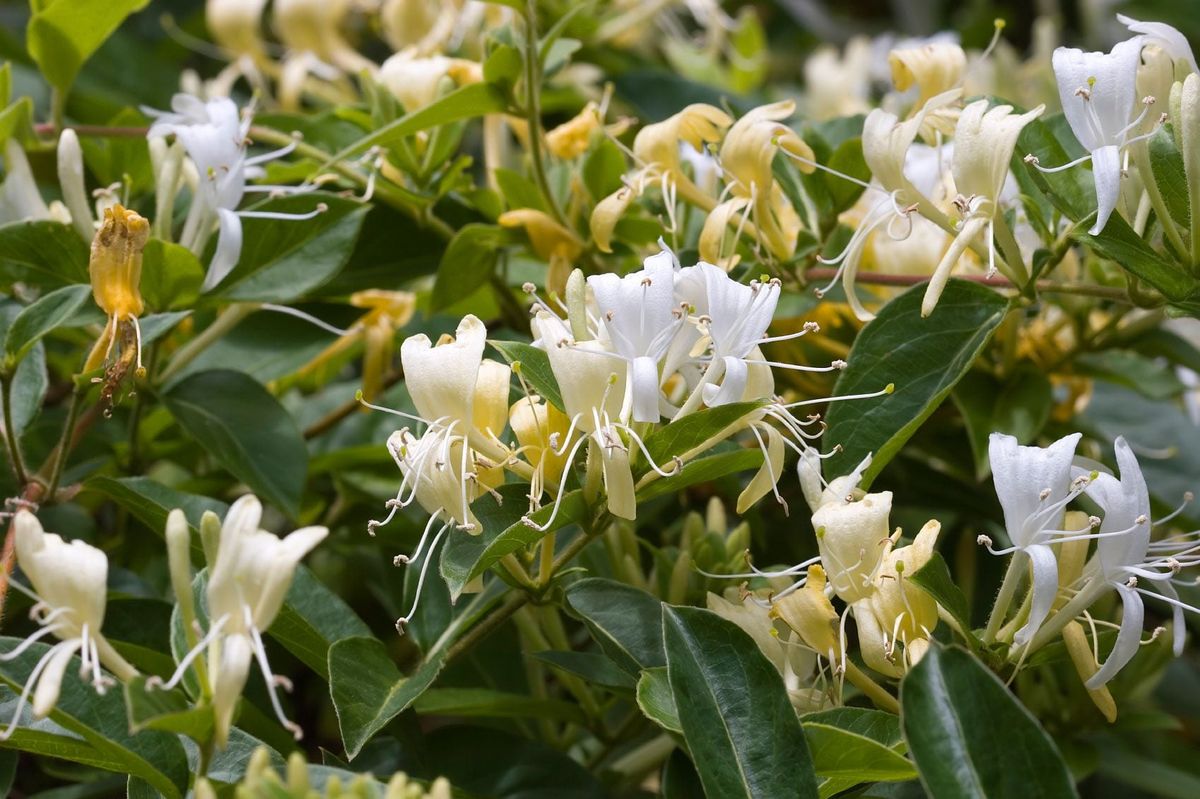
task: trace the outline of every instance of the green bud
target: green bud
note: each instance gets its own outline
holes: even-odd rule
[[[732,530],[727,538],[725,547],[727,555],[731,557],[742,553],[749,549],[750,541],[750,527],[748,523],[743,521]]]
[[[728,527],[725,508],[719,497],[713,496],[709,501],[706,510],[706,526],[709,531],[723,534],[727,531]]]
[[[287,762],[287,789],[294,796],[303,796],[309,791],[309,785],[307,761],[304,755],[299,752],[292,752],[289,756]],[[327,793],[333,795],[331,781],[327,786]]]
[[[587,289],[585,276],[581,270],[576,267],[567,279],[565,292],[567,309],[572,335],[576,341],[585,341],[591,338],[587,325]]]
[[[682,527],[682,533],[679,547],[695,555],[695,549],[699,544],[705,532],[704,519],[697,511],[690,511],[685,518]]]
[[[176,508],[169,513],[166,524],[165,533],[170,579],[185,629],[190,627],[195,618],[194,598],[191,585],[192,581],[190,554],[190,531],[185,514],[181,509]]]
[[[686,598],[692,567],[692,561],[687,552],[681,552],[674,565],[669,580],[666,601],[671,604],[683,604]]]
[[[1176,128],[1181,129],[1181,142],[1180,147],[1183,157],[1191,210],[1191,234],[1192,260],[1193,264],[1200,263],[1200,200],[1200,76],[1194,73],[1189,75],[1182,85],[1179,115],[1176,119]]]
[[[216,561],[221,529],[221,521],[217,514],[211,511],[205,511],[201,518],[199,528],[202,545],[207,565],[211,568]]]

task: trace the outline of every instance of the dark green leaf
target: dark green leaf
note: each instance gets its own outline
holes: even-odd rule
[[[1035,190],[1045,195],[1055,207],[1074,222],[1096,211],[1096,199],[1092,177],[1085,168],[1079,167],[1052,173],[1043,173],[1029,164],[1012,169],[1023,191],[1028,194]],[[1083,152],[1061,113],[1051,116],[1032,120],[1021,130],[1013,160],[1023,159],[1028,154],[1034,155],[1043,167],[1056,167],[1067,163],[1080,156]]]
[[[847,473],[870,452],[874,460],[864,474],[864,489],[940,404],[982,350],[1006,314],[1008,302],[994,291],[967,281],[950,280],[934,312],[926,319],[920,313],[925,286],[915,286],[887,304],[857,337],[835,389],[834,397],[879,391],[892,383],[895,392],[880,398],[832,402],[826,417],[828,428],[824,437],[829,447],[839,443],[843,450],[824,462],[825,473],[831,477]]]
[[[976,478],[983,480],[989,473],[988,440],[991,432],[1002,432],[1016,437],[1021,444],[1027,444],[1035,438],[1048,420],[1053,404],[1052,387],[1049,380],[1039,369],[1027,365],[1015,371],[1003,382],[981,371],[969,371],[955,387],[952,396],[965,422],[975,463]]]
[[[642,502],[679,491],[691,485],[712,481],[730,474],[752,471],[762,465],[763,455],[760,449],[737,449],[695,459],[687,462],[679,473],[666,478],[658,478],[639,490],[637,494],[638,500]]]
[[[871,174],[864,158],[861,138],[856,137],[842,141],[834,150],[828,162],[828,167],[866,182],[870,180]],[[822,171],[822,177],[825,181],[834,205],[834,210],[839,213],[853,205],[864,190],[861,185],[832,174]]]
[[[55,288],[69,284],[85,284],[89,282],[88,267],[90,251],[70,225],[48,221],[14,222],[0,227],[0,285],[7,290],[15,282],[23,282],[41,288]]]
[[[564,722],[583,723],[586,718],[579,706],[562,700],[538,698],[527,695],[481,688],[446,688],[426,690],[416,701],[414,707],[418,713],[442,716],[512,718],[526,717],[551,719]]]
[[[647,717],[669,732],[682,734],[683,730],[668,676],[666,666],[659,666],[642,671],[637,684],[636,695],[638,706]]]
[[[626,168],[625,157],[618,146],[605,137],[585,157],[581,172],[584,183],[592,197],[596,202],[620,189],[623,185],[622,178]]]
[[[637,588],[609,579],[592,577],[581,580],[570,587],[567,593],[567,603],[582,618],[595,640],[616,665],[635,678],[639,678],[642,670],[666,665],[661,626],[662,603],[651,595]]]
[[[620,668],[608,657],[600,653],[556,650],[547,651],[532,653],[533,657],[563,671],[577,676],[592,684],[622,690],[630,690],[636,686],[632,677]]]
[[[502,357],[514,367],[532,390],[560,410],[565,411],[560,389],[550,365],[548,357],[544,351],[531,345],[512,341],[489,340],[489,344],[500,353]]]
[[[369,207],[359,202],[325,193],[307,193],[271,199],[255,207],[256,211],[299,214],[310,212],[320,203],[325,203],[327,210],[312,219],[303,221],[253,218],[246,219],[243,224],[244,245],[237,265],[215,290],[216,295],[229,300],[286,303],[302,297],[331,280],[348,261]]]
[[[1010,693],[1001,681],[966,651],[956,647],[944,648],[935,643],[901,683],[901,715],[905,736],[925,789],[933,799],[968,799],[972,797],[1026,797],[1033,799],[1077,796],[1071,777],[1052,740],[1028,711]]]
[[[1198,288],[1197,282],[1180,267],[1167,261],[1136,234],[1120,216],[1114,214],[1099,235],[1093,236],[1081,229],[1075,232],[1075,238],[1159,291],[1171,302],[1179,304],[1193,301]]]
[[[124,691],[130,727],[134,732],[150,729],[187,735],[198,742],[206,741],[211,734],[215,722],[211,706],[194,707],[192,703],[180,689],[164,690],[160,688],[146,689],[147,678],[139,675],[125,684]]]
[[[458,231],[450,242],[440,260],[430,303],[433,311],[442,310],[467,297],[489,281],[494,272],[501,246],[511,241],[509,232],[497,226],[475,223],[466,225]]]
[[[1177,223],[1186,227],[1190,222],[1190,204],[1183,158],[1175,143],[1170,124],[1159,127],[1148,143],[1153,180],[1162,196],[1172,219],[1160,220],[1163,225]]]
[[[42,342],[37,342],[21,360],[14,372],[11,386],[13,435],[19,439],[41,410],[42,402],[49,386],[45,350]]]
[[[944,559],[940,553],[934,552],[925,565],[910,575],[909,579],[931,596],[959,623],[963,631],[970,635],[971,626],[968,603],[960,588],[955,584]]]
[[[243,373],[229,370],[212,370],[191,375],[173,385],[162,396],[164,403],[190,436],[203,447],[226,469],[270,502],[293,517],[297,514],[306,476],[308,453],[302,437],[293,419],[264,387]]]
[[[130,512],[151,530],[162,536],[165,529],[166,518],[173,508],[182,508],[193,531],[198,529],[199,521],[204,512],[210,510],[223,518],[228,508],[225,503],[203,496],[178,491],[146,477],[134,477],[116,478],[101,475],[89,479],[84,485],[85,490],[99,492]]]
[[[36,342],[51,331],[67,322],[91,297],[90,285],[72,285],[51,292],[43,296],[20,312],[9,327],[5,339],[5,367],[11,370]]]
[[[198,296],[205,276],[205,268],[191,251],[181,245],[156,239],[150,239],[143,253],[143,263],[140,284],[140,291],[147,306],[153,309],[164,310],[191,307]]]
[[[748,634],[732,623],[706,610],[663,606],[663,623],[669,681],[685,739],[708,797],[816,797],[818,793],[812,762],[803,732],[778,671],[760,651]]]
[[[323,583],[306,567],[301,565],[296,570],[283,607],[269,629],[269,634],[309,667],[328,680],[329,649],[339,640],[370,635],[370,629],[343,600]]]
[[[729,435],[732,428],[745,420],[747,416],[763,407],[767,403],[760,401],[728,404],[702,410],[689,414],[655,430],[645,438],[645,445],[652,458],[665,469],[669,468],[668,463],[673,457],[684,456],[706,444],[710,446],[718,440]]]
[[[356,637],[341,640],[329,648],[329,673],[331,698],[337,715],[342,739],[348,756],[353,760],[367,742],[396,716],[411,705],[434,681],[445,663],[446,649],[439,649],[410,676],[406,677],[400,673],[385,645],[377,639],[370,637]]]
[[[169,798],[182,797],[188,786],[188,771],[186,755],[176,736],[156,731],[129,732],[124,702],[120,691],[110,691],[101,695],[79,678],[79,661],[77,657],[67,666],[59,698],[49,717],[51,722],[66,733],[76,735],[88,748],[76,744],[63,746],[66,736],[60,733],[48,739],[33,733],[43,728],[43,723],[33,722],[26,708],[19,726],[32,732],[24,738],[30,750],[78,760],[109,769],[132,774],[144,779]],[[0,661],[0,680],[12,691],[20,693],[35,666],[50,649],[49,645],[36,643],[12,661]],[[0,642],[0,650],[9,652],[22,641],[15,638],[2,638]],[[98,754],[95,759],[87,759],[90,751]]]

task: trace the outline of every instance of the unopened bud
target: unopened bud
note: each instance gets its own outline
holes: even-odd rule
[[[218,552],[221,529],[221,521],[218,515],[211,511],[205,511],[201,518],[199,527],[201,542],[206,562],[210,568],[215,564]]]
[[[57,152],[57,171],[64,202],[70,212],[72,224],[86,242],[94,237],[94,222],[85,187],[82,151],[77,134],[73,129],[67,128],[60,135]]]
[[[585,341],[591,338],[587,325],[587,289],[586,280],[582,270],[575,268],[567,279],[565,289],[565,297],[572,334],[576,341]]]
[[[168,514],[165,530],[165,538],[171,583],[184,625],[189,625],[195,617],[194,598],[191,585],[192,581],[190,554],[190,529],[184,512],[177,508]]]

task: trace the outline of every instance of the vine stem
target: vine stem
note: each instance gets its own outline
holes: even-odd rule
[[[13,378],[8,375],[0,375],[0,400],[3,404],[4,439],[7,447],[11,465],[18,485],[25,485],[28,481],[26,468],[13,422],[12,401],[12,386]]]
[[[1010,559],[998,593],[992,608],[982,640],[986,643],[990,643],[994,641],[999,630],[1003,623],[1024,572],[1018,565],[1018,552],[1014,552]]]
[[[900,713],[900,708],[898,700],[848,659],[844,661],[846,679],[872,701],[879,709],[896,714]]]
[[[530,158],[535,180],[555,221],[565,228],[571,229],[552,191],[546,174],[542,151],[543,137],[540,104],[541,74],[540,48],[536,22],[536,6],[534,0],[529,0],[526,5],[524,16],[526,24],[525,45],[525,79],[526,85],[525,114],[529,129]]]
[[[1124,289],[1080,283],[1060,283],[1040,279],[1036,284],[1038,291],[1049,293],[1075,294],[1122,302],[1131,302]],[[866,272],[859,272],[856,277],[857,283],[887,286],[905,287],[917,285],[927,282],[930,277],[923,275],[900,275]],[[989,277],[981,275],[957,275],[956,278],[994,288],[1020,290],[1021,288],[1008,279],[1003,277]],[[831,280],[837,274],[834,268],[818,267],[804,271],[804,279],[815,282]]]
[[[449,662],[475,645],[505,622],[509,618],[529,602],[530,598],[527,593],[521,592],[512,595],[490,615],[469,631],[448,648],[445,661]]]

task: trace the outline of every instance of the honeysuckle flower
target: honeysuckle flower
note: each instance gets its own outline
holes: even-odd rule
[[[395,334],[412,320],[416,306],[416,295],[410,292],[379,289],[369,289],[353,293],[349,298],[350,305],[367,311],[349,329],[305,366],[306,371],[315,370],[332,361],[358,343],[363,342],[362,372],[363,398],[369,402],[374,401],[382,390],[385,377],[392,366]]]
[[[897,90],[904,92],[915,86],[918,92],[915,108],[922,109],[931,98],[960,87],[965,77],[967,64],[966,54],[958,43],[947,41],[930,41],[921,45],[894,49],[888,55],[893,84]],[[932,142],[952,133],[959,113],[955,105],[945,105],[927,112],[920,127],[922,137]]]
[[[557,222],[546,212],[526,208],[510,210],[500,215],[497,222],[503,227],[524,229],[535,254],[548,263],[547,289],[560,294],[565,288],[565,283],[574,261],[582,252],[584,246],[575,233]]]
[[[456,431],[459,436],[468,436],[473,426],[475,393],[487,335],[486,325],[474,315],[467,315],[460,322],[453,337],[443,336],[435,346],[424,333],[407,337],[401,345],[401,360],[409,392],[419,416],[431,424],[441,424]]]
[[[817,48],[806,60],[804,65],[805,91],[804,109],[806,116],[816,120],[830,119],[867,112],[870,108],[870,66],[872,58],[871,40],[863,36],[855,36],[847,42],[840,56],[836,48],[826,45]]]
[[[283,63],[278,92],[280,103],[287,110],[298,108],[302,87],[310,74],[328,80],[339,80],[344,72],[356,75],[362,72],[373,74],[379,69],[373,62],[360,54],[341,36],[340,27],[350,9],[351,0],[276,0],[273,4],[273,21],[276,32],[287,50]]]
[[[940,522],[929,520],[910,545],[889,550],[884,556],[875,575],[873,593],[854,605],[854,617],[859,630],[860,648],[866,663],[873,669],[889,676],[898,677],[918,662],[927,650],[932,632],[938,622],[938,604],[926,591],[911,582],[910,576],[924,566],[932,556],[940,530]]]
[[[90,241],[94,235],[95,227],[85,187],[83,157],[78,137],[74,129],[66,128],[60,133],[57,151],[57,171],[64,202],[70,212],[72,224],[85,241]]]
[[[396,52],[407,50],[419,55],[428,55],[438,50],[454,34],[456,25],[467,4],[461,0],[453,0],[449,2],[431,2],[427,0],[384,0],[378,13],[385,39]]]
[[[1144,43],[1157,45],[1165,50],[1174,60],[1184,60],[1193,73],[1200,73],[1194,53],[1186,37],[1176,28],[1166,23],[1150,21],[1140,21],[1122,14],[1117,14],[1117,20],[1132,32],[1140,35]]]
[[[612,253],[612,238],[616,225],[627,211],[638,193],[631,186],[622,186],[621,188],[599,201],[594,208],[590,217],[589,226],[594,244],[601,252]]]
[[[125,359],[132,354],[138,375],[144,372],[141,359],[141,336],[138,318],[145,308],[140,292],[143,252],[149,237],[149,223],[144,217],[117,204],[107,209],[92,242],[89,263],[89,272],[94,300],[107,316],[104,332],[94,345],[84,369],[89,372],[107,362],[115,344],[120,339],[124,353],[131,338],[133,346]]]
[[[1118,201],[1122,168],[1122,150],[1129,143],[1127,134],[1141,123],[1142,117],[1131,121],[1135,100],[1137,74],[1143,42],[1140,37],[1118,43],[1109,53],[1086,52],[1073,48],[1059,47],[1054,52],[1052,62],[1064,113],[1076,138],[1089,154],[1066,165],[1050,168],[1039,167],[1036,158],[1026,160],[1043,171],[1056,171],[1091,160],[1097,200],[1097,218],[1089,233],[1096,235],[1103,230]]]
[[[827,595],[826,573],[820,564],[808,565],[806,578],[798,589],[782,592],[771,603],[772,612],[797,634],[804,643],[839,670],[845,657],[845,640],[840,631],[839,616]]]
[[[590,276],[586,281],[594,296],[603,327],[613,344],[616,354],[627,363],[626,395],[620,418],[641,422],[657,422],[661,418],[659,362],[663,359],[686,318],[675,300],[675,274],[671,259],[656,256],[647,259],[643,269],[626,275],[604,274]]]
[[[573,160],[586,152],[590,145],[593,134],[602,127],[598,104],[590,100],[579,113],[571,119],[546,132],[545,137],[547,148],[553,155],[564,160]]]
[[[443,56],[416,57],[410,50],[391,55],[380,67],[378,78],[401,104],[406,112],[411,113],[434,102],[442,92],[444,86],[458,87],[482,81],[482,65],[470,60]]]
[[[269,68],[270,61],[261,28],[263,14],[268,0],[206,0],[205,21],[213,39],[224,52],[230,62],[210,84],[211,96],[229,96],[234,84],[239,77],[245,77],[255,89],[263,88],[262,72]]]
[[[1043,105],[1023,114],[1013,114],[1012,106],[1002,105],[989,108],[988,100],[980,100],[970,104],[963,109],[956,127],[953,166],[955,185],[962,201],[957,201],[963,218],[958,233],[932,274],[922,305],[922,317],[932,313],[957,261],[974,240],[986,231],[990,272],[994,269],[994,221],[1000,213],[1002,193],[1008,180],[1012,153],[1021,130],[1044,110]]]
[[[556,444],[564,439],[569,432],[570,420],[559,409],[534,394],[513,402],[509,415],[509,423],[520,447],[521,453],[534,469],[529,494],[532,508],[539,507],[542,494],[559,485],[567,464],[565,454],[556,451]]]
[[[672,183],[678,196],[709,212],[717,205],[715,198],[701,191],[683,170],[679,154],[679,142],[685,142],[698,151],[703,151],[706,145],[720,140],[724,131],[734,122],[724,111],[708,104],[691,104],[666,120],[644,126],[635,137],[633,151],[638,161],[647,166],[652,166]]]
[[[790,128],[780,122],[795,113],[795,102],[788,100],[755,108],[735,122],[726,134],[720,150],[719,159],[727,180],[727,188],[737,209],[748,207],[759,238],[776,258],[784,261],[792,255],[801,225],[800,218],[773,177],[773,161],[777,152],[784,151],[796,162],[800,172],[810,173],[814,170],[815,157],[810,147]],[[726,213],[709,218],[722,226],[728,226],[731,217]]]
[[[829,576],[830,587],[837,596],[849,604],[867,598],[875,591],[874,578],[886,552],[890,539],[889,519],[893,493],[885,491],[866,495],[858,500],[851,500],[848,495],[822,505],[814,512],[812,518],[822,565]]]
[[[986,537],[982,539],[994,554],[1020,553],[1029,559],[1031,570],[1032,593],[1027,621],[1014,635],[1014,644],[1021,648],[1030,641],[1049,614],[1059,589],[1057,560],[1052,544],[1085,535],[1087,530],[1061,530],[1065,507],[1082,492],[1089,479],[1084,475],[1072,481],[1072,463],[1081,433],[1066,436],[1045,448],[1018,445],[1016,437],[992,432],[989,441],[989,458],[996,492],[1004,514],[1005,528],[1013,546],[998,551],[992,550]]]
[[[108,560],[102,551],[82,541],[65,542],[59,535],[46,532],[32,512],[22,509],[12,519],[17,561],[32,586],[31,596],[35,602],[30,615],[40,628],[12,650],[0,655],[0,660],[13,660],[46,635],[53,635],[60,640],[44,653],[31,671],[20,695],[12,721],[0,734],[0,740],[8,739],[15,730],[23,709],[33,691],[32,710],[34,718],[42,718],[50,713],[58,699],[66,669],[76,652],[80,654],[80,676],[88,678],[95,689],[102,693],[113,683],[101,670],[101,664],[122,682],[137,675],[136,669],[121,657],[101,633],[106,607]],[[25,591],[19,583],[11,582],[12,586]]]
[[[15,138],[9,138],[4,144],[5,179],[0,186],[0,225],[16,221],[36,221],[49,219],[51,214],[38,189],[25,153]]]
[[[272,705],[279,722],[299,739],[302,733],[299,726],[286,719],[276,692],[277,686],[287,684],[286,679],[276,677],[270,669],[262,635],[271,625],[280,611],[300,560],[328,535],[327,528],[319,526],[302,528],[282,538],[260,528],[263,507],[256,497],[246,494],[231,506],[221,527],[215,561],[211,564],[206,592],[209,629],[204,639],[180,664],[180,668],[164,687],[172,687],[180,679],[193,658],[207,647],[217,721],[215,737],[219,747],[225,746],[238,696],[244,687],[251,657],[256,660],[265,680]]]
[[[247,156],[246,147],[251,114],[240,114],[233,101],[222,97],[205,102],[187,94],[176,94],[172,99],[172,113],[143,109],[155,119],[147,134],[148,138],[172,135],[182,142],[198,173],[198,183],[179,243],[201,255],[216,223],[219,229],[218,242],[202,287],[205,292],[214,288],[232,271],[240,256],[242,245],[242,218],[310,219],[325,209],[323,204],[307,215],[236,210],[247,192],[305,192],[309,187],[292,186],[247,185],[247,180],[263,175],[261,164],[291,152],[291,146],[257,156]]]

